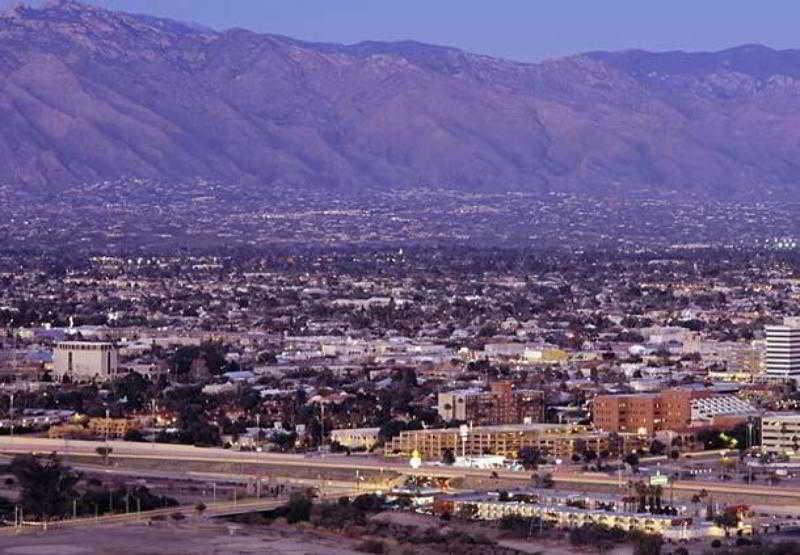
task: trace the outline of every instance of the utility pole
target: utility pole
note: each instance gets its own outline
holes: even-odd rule
[[[110,425],[110,409],[106,408],[105,412],[106,416],[105,437],[103,441],[108,442],[109,429]]]
[[[325,427],[324,420],[324,403],[320,400],[320,410],[321,414],[320,421],[320,444],[319,449],[321,452],[324,442],[324,425]]]
[[[216,483],[214,482],[212,482],[213,499],[213,503],[216,504],[217,500],[216,489]]]
[[[263,444],[262,439],[262,434],[260,420],[260,413],[256,413],[256,418],[257,432],[256,441],[257,447],[261,448]]]
[[[14,428],[14,393],[10,393],[10,405],[9,409],[10,423],[10,438],[13,438]]]

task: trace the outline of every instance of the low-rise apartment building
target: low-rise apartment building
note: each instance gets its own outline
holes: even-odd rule
[[[467,427],[463,432],[457,428],[414,430],[403,431],[392,439],[387,454],[409,456],[416,451],[424,459],[439,461],[447,450],[458,456],[478,456],[486,454],[501,455],[510,458],[516,458],[523,447],[535,448],[549,456],[566,460],[581,451],[592,451],[598,453],[612,449],[619,449],[627,452],[640,446],[636,436],[620,434],[622,445],[612,447],[608,433],[592,431],[582,427],[554,424],[532,424],[530,425],[514,425]]]
[[[141,429],[142,425],[141,422],[135,419],[119,418],[108,418],[99,417],[95,418],[91,418],[83,423],[77,422],[51,426],[48,431],[48,437],[53,438],[68,438],[77,439],[100,438],[108,437],[117,439],[124,438],[127,433],[133,430]]]
[[[466,507],[473,507],[477,520],[497,520],[509,515],[531,518],[540,518],[545,522],[560,528],[578,528],[586,524],[602,525],[610,528],[617,527],[625,530],[664,535],[673,539],[684,539],[705,535],[705,530],[694,527],[691,517],[629,512],[619,508],[609,510],[610,503],[604,507],[599,503],[595,505],[591,501],[573,504],[557,500],[549,500],[545,502],[534,495],[530,500],[501,500],[491,494],[463,494],[465,495],[439,496],[434,501],[434,512],[456,514]]]

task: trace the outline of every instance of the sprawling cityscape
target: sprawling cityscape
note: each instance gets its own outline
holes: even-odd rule
[[[800,50],[794,49],[800,7],[793,2],[660,2],[344,0],[193,2],[138,0],[0,0],[0,555],[353,555],[366,553],[392,555],[800,555],[800,111]]]
[[[152,527],[212,518],[252,527],[252,516],[315,524],[297,535],[321,546],[334,535],[353,550],[438,550],[442,545],[470,552],[525,552],[525,545],[631,545],[677,553],[791,537],[800,520],[800,394],[795,389],[800,370],[800,259],[792,251],[668,250],[657,256],[606,252],[582,253],[421,247],[318,250],[254,257],[205,256],[91,257],[68,267],[47,256],[24,258],[10,254],[2,258],[0,320],[5,330],[0,351],[0,449],[7,458],[0,511],[20,542],[32,541],[30,530],[72,535],[96,526],[147,523]],[[31,478],[45,472],[50,483]]]

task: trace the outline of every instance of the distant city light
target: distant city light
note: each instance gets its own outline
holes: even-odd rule
[[[798,245],[797,239],[792,237],[777,237],[764,240],[763,247],[769,250],[782,251],[795,250]]]

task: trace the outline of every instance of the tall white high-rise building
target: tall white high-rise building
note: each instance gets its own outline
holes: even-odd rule
[[[793,379],[800,379],[800,318],[786,318],[783,325],[765,326],[766,338],[766,373],[771,376]]]

